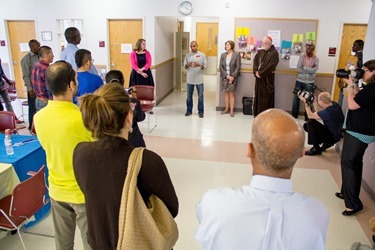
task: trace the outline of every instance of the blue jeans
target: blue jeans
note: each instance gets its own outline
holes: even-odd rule
[[[35,102],[36,109],[37,113],[39,111],[46,106],[47,106],[48,103],[41,100],[40,99],[36,99]]]
[[[187,84],[187,98],[186,102],[187,110],[188,113],[192,113],[193,103],[193,97],[194,87],[196,86],[198,94],[198,113],[200,114],[204,114],[204,98],[203,94],[204,88],[203,82],[202,84],[192,85],[194,84]]]
[[[297,80],[295,85],[295,89],[302,90],[304,90],[311,93],[314,91],[314,83],[306,83],[300,82]],[[296,118],[298,117],[299,110],[299,106],[300,100],[296,94],[294,97],[292,111],[292,116]]]

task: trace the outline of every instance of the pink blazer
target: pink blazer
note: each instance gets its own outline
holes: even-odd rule
[[[130,61],[132,68],[136,71],[138,71],[139,67],[138,68],[137,57],[136,51],[132,51],[130,57]],[[150,68],[152,61],[151,55],[146,49],[145,51],[146,59],[146,63],[144,67],[145,70],[148,70]]]

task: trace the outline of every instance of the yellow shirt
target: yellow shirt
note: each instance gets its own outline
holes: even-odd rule
[[[78,107],[71,102],[50,100],[47,106],[35,114],[34,120],[37,136],[43,148],[46,152],[47,161],[47,165],[49,172],[49,194],[54,200],[78,204],[85,203],[84,196],[79,187],[76,180],[73,169],[73,153],[74,149],[79,142],[93,140],[91,134],[84,126],[81,113]]]

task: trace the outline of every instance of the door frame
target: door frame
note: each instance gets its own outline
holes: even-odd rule
[[[8,23],[11,22],[32,22],[34,23],[35,33],[35,38],[32,38],[39,41],[38,32],[37,20],[34,18],[35,19],[29,18],[31,19],[4,19],[4,26],[5,30],[7,47],[8,53],[8,57],[9,61],[8,62],[9,76],[11,79],[16,81],[13,63],[13,57],[10,40],[9,26]],[[17,93],[17,97],[24,98],[23,94],[21,94],[21,96]],[[21,80],[22,84],[23,85],[24,85],[23,80],[22,78],[17,80]],[[21,75],[22,73],[22,68],[21,70]]]
[[[110,71],[111,69],[111,50],[110,35],[110,31],[109,24],[110,26],[110,21],[129,21],[133,20],[138,21],[142,21],[142,36],[145,40],[145,19],[143,18],[107,18],[106,20],[107,38],[108,43],[107,46],[107,68],[106,73]],[[127,76],[124,75],[125,79],[127,77],[128,79],[130,76],[131,75]],[[127,81],[128,80],[124,79],[126,84]],[[135,42],[134,40],[133,44]],[[122,73],[124,74],[124,72]]]
[[[361,23],[345,22],[341,22],[341,26],[339,31],[339,35],[338,48],[336,52],[336,57],[334,70],[333,75],[333,80],[331,92],[331,99],[333,100],[337,99],[335,97],[339,95],[335,92],[340,90],[338,88],[336,89],[337,82],[336,71],[339,67],[340,58],[341,48],[342,50],[343,34],[345,25],[356,25],[361,26],[359,25],[364,25],[368,26],[368,24],[366,23]],[[347,104],[343,103],[343,107],[346,107],[346,105]]]

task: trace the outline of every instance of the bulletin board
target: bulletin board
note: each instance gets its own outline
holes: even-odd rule
[[[281,45],[282,41],[293,41],[293,34],[296,38],[296,34],[303,34],[303,38],[298,36],[301,41],[302,47],[302,52],[304,52],[306,41],[310,39],[314,39],[313,43],[317,46],[316,42],[317,38],[318,25],[319,21],[316,19],[289,19],[275,18],[277,19],[269,18],[235,18],[235,35],[234,33],[235,50],[240,52],[244,59],[241,60],[241,68],[248,69],[252,69],[252,60],[256,54],[256,49],[250,52],[249,46],[245,47],[245,37],[251,38],[251,40],[258,41],[258,46],[263,37],[268,35],[268,31],[280,31],[280,43],[279,52],[280,60],[276,71],[294,70],[290,66],[290,59],[285,56],[284,49],[282,54],[281,51]],[[290,55],[292,59],[299,57],[300,53],[296,53],[292,48]],[[241,37],[238,35],[242,33],[245,34]],[[312,33],[314,37],[311,37]],[[310,36],[306,37],[306,35]]]

